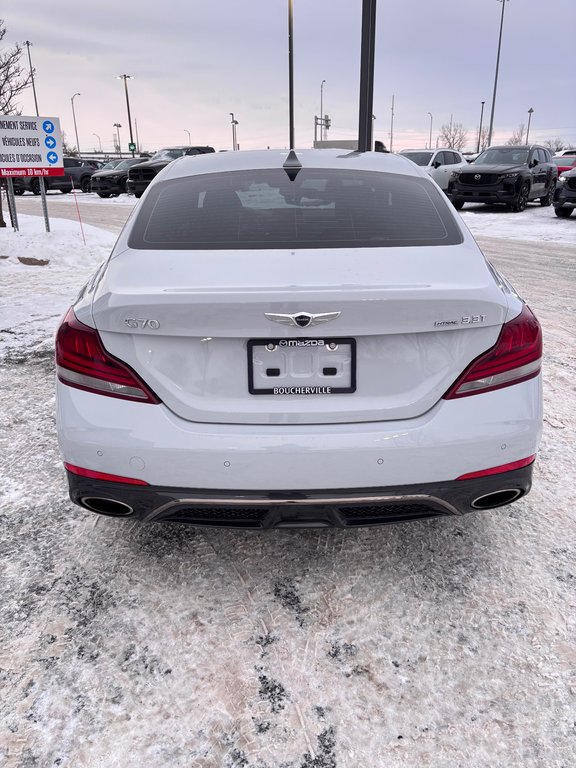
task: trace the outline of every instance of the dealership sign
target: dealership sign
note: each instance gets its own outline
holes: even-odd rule
[[[62,140],[59,119],[52,117],[27,117],[15,115],[0,115],[0,176],[7,177],[38,176],[64,176],[62,153]]]

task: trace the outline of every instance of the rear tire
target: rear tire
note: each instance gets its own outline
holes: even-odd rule
[[[23,195],[25,190],[24,189],[23,187],[13,187],[14,195],[19,196]]]
[[[33,179],[30,183],[30,189],[34,195],[40,195],[40,187],[39,180],[37,179]]]
[[[99,193],[96,194],[101,198],[108,198],[110,197],[110,193],[97,192]]]
[[[556,181],[552,180],[549,187],[547,194],[543,197],[540,198],[540,205],[543,207],[547,207],[551,205],[553,200],[556,187]]]
[[[81,180],[80,187],[82,192],[85,193],[89,193],[91,190],[91,182],[90,177],[86,177]]]
[[[528,201],[530,186],[528,182],[524,182],[521,187],[519,192],[514,202],[510,204],[510,209],[514,212],[523,212],[526,208]]]
[[[461,210],[465,202],[457,198],[456,199],[452,199],[452,203],[453,207],[457,210]]]
[[[554,209],[555,215],[558,217],[563,218],[567,218],[571,216],[572,212],[574,209],[571,207],[559,207]]]

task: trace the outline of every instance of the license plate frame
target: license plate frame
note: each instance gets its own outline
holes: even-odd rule
[[[352,337],[333,337],[311,338],[277,338],[251,339],[247,341],[248,390],[251,395],[291,396],[300,396],[350,394],[356,392],[356,339]],[[328,344],[335,344],[339,347],[347,344],[350,348],[350,363],[349,367],[350,379],[350,386],[316,385],[297,384],[293,381],[283,385],[279,381],[278,386],[265,388],[255,386],[254,373],[254,348],[274,345],[278,348],[284,347],[296,350],[324,347],[328,350]],[[296,346],[294,342],[301,342]],[[327,355],[332,353],[327,351]]]

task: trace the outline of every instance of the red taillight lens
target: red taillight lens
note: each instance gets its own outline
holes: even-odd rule
[[[103,395],[134,401],[158,404],[160,401],[131,368],[109,354],[104,348],[97,331],[78,321],[71,307],[59,328],[56,339],[56,358],[58,378],[66,385]]]
[[[540,372],[542,352],[542,334],[539,322],[528,307],[525,305],[520,315],[503,325],[499,338],[495,346],[472,362],[463,374],[452,386],[444,396],[444,399],[453,399],[486,392],[519,383],[534,377]]]

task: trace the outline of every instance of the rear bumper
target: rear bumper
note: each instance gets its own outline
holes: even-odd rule
[[[261,529],[291,527],[352,527],[378,525],[436,517],[460,515],[477,510],[498,507],[522,497],[530,490],[533,464],[521,469],[477,479],[392,487],[294,491],[230,491],[130,485],[87,478],[68,472],[70,496],[73,502],[91,510],[110,516],[136,518],[145,522],[180,522],[202,527],[227,527]]]
[[[341,503],[329,504],[326,498],[362,497],[359,506],[372,505],[375,496],[403,496],[402,503],[420,503],[422,494],[447,503],[431,505],[445,515],[470,511],[470,503],[483,488],[501,489],[497,475],[472,482],[455,480],[461,475],[514,462],[537,453],[542,423],[541,376],[528,381],[489,393],[439,403],[419,418],[384,422],[288,425],[256,425],[195,423],[179,418],[165,406],[129,402],[86,392],[57,382],[57,430],[61,450],[65,463],[97,472],[145,481],[149,486],[109,487],[85,478],[71,477],[72,498],[76,501],[87,495],[120,492],[128,495],[115,498],[134,507],[136,516],[146,519],[163,504],[182,499],[199,499],[205,505],[226,506],[231,498],[281,500],[275,507],[298,507],[301,512],[309,495],[326,506],[338,507]]]

